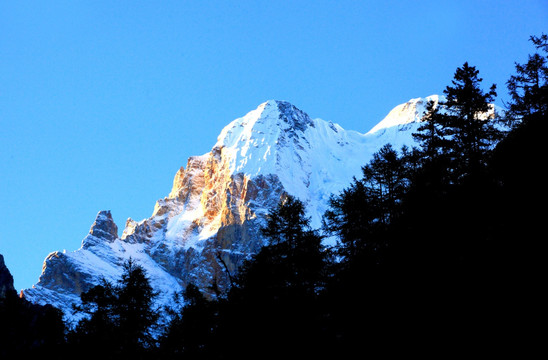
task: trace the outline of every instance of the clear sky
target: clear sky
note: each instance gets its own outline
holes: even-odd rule
[[[174,174],[190,156],[209,152],[223,126],[269,99],[287,100],[313,116],[339,123],[343,128],[367,132],[395,106],[416,97],[440,94],[450,82],[456,69],[466,61],[478,68],[486,86],[497,83],[500,106],[507,95],[505,82],[514,72],[514,62],[524,62],[534,50],[527,38],[548,32],[548,0],[529,1],[342,1],[66,1],[0,1],[0,251],[14,276],[16,289],[29,287],[38,280],[44,258],[54,250],[76,251],[100,210],[111,210],[121,234],[128,216],[138,221],[150,216],[156,200],[169,194]]]

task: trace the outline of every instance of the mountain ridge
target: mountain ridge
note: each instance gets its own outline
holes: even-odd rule
[[[291,194],[301,199],[306,205],[314,227],[319,227],[330,197],[348,186],[354,176],[360,176],[361,168],[382,145],[389,142],[396,148],[413,144],[411,133],[417,126],[427,99],[419,98],[398,106],[381,123],[386,125],[362,134],[356,131],[342,129],[340,125],[320,119],[312,119],[303,111],[286,101],[268,100],[243,116],[234,120],[224,127],[210,153],[189,157],[186,167],[181,167],[175,175],[172,188],[167,197],[157,201],[151,217],[138,221],[128,218],[121,237],[109,211],[100,211],[79,249],[71,252],[53,252],[46,258],[38,283],[22,292],[28,300],[41,304],[50,303],[64,311],[66,318],[71,318],[70,306],[79,301],[79,294],[97,283],[101,277],[114,283],[120,275],[123,262],[131,257],[146,269],[154,288],[161,293],[158,304],[169,304],[174,293],[179,292],[190,282],[205,290],[215,284],[226,289],[229,281],[225,270],[235,273],[244,260],[264,245],[259,228],[265,224],[265,216],[284,194]]]

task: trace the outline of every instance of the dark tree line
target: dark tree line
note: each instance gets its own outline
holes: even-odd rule
[[[389,143],[380,149],[345,190],[332,196],[321,229],[312,229],[303,202],[286,194],[275,209],[270,210],[263,233],[269,243],[245,263],[237,274],[229,274],[233,285],[213,300],[191,283],[181,295],[184,301],[181,311],[173,311],[170,323],[161,330],[157,325],[159,310],[153,308],[154,294],[143,269],[131,261],[126,265],[121,280],[115,285],[105,282],[82,294],[82,304],[77,310],[86,315],[67,335],[61,347],[66,355],[77,353],[95,357],[116,358],[130,354],[133,358],[236,359],[302,356],[309,358],[337,358],[347,356],[392,356],[398,354],[445,357],[514,353],[523,357],[541,337],[532,327],[542,310],[542,286],[545,282],[545,255],[542,232],[545,187],[543,183],[548,107],[548,36],[530,37],[538,52],[530,56],[525,64],[516,64],[516,72],[507,83],[511,100],[503,117],[491,105],[497,93],[494,84],[485,90],[478,70],[467,63],[457,69],[451,84],[444,89],[445,101],[427,104],[427,111],[414,137],[418,147],[396,150]],[[322,245],[327,237],[337,239],[333,248]]]

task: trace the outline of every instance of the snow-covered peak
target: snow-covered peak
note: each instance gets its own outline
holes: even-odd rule
[[[286,159],[279,156],[279,152],[285,149],[297,150],[307,146],[304,134],[308,128],[316,126],[314,121],[305,113],[286,101],[270,100],[261,104],[254,110],[228,124],[221,132],[213,149],[221,154],[224,158],[229,160],[230,173],[243,173],[249,176],[272,173],[276,174]]]
[[[71,252],[54,252],[47,256],[39,282],[31,289],[26,289],[23,294],[32,302],[54,304],[70,315],[71,305],[78,302],[80,293],[98,283],[102,277],[114,283],[122,273],[121,265],[131,257],[146,269],[153,287],[163,295],[156,301],[160,305],[170,304],[172,292],[181,290],[190,282],[204,289],[211,288],[212,284],[229,286],[225,268],[235,272],[247,257],[257,252],[264,243],[260,230],[265,221],[267,212],[276,205],[283,193],[294,195],[305,203],[312,227],[318,228],[332,194],[337,194],[349,185],[354,177],[360,177],[362,168],[383,145],[390,143],[396,148],[413,144],[412,132],[417,126],[429,99],[438,100],[437,95],[423,99],[413,99],[391,111],[386,118],[366,134],[344,129],[337,124],[319,119],[312,119],[305,113],[286,101],[268,100],[243,116],[230,122],[221,132],[211,152],[189,158],[186,168],[180,168],[174,179],[172,190],[168,197],[159,200],[151,217],[138,222],[129,219],[120,239],[110,211],[99,212],[89,234],[83,239],[81,248]]]
[[[313,122],[308,115],[288,102],[276,100],[268,100],[242,117],[234,120],[223,129],[218,137],[215,147],[226,147],[231,148],[240,147],[241,143],[245,143],[260,138],[262,143],[268,143],[272,144],[276,142],[283,131],[298,132],[296,131],[304,132],[308,126],[314,126]]]
[[[401,125],[405,125],[410,123],[419,122],[425,113],[426,111],[426,106],[429,101],[433,101],[437,105],[440,100],[443,100],[443,96],[436,95],[432,95],[425,98],[414,98],[405,103],[399,105],[392,109],[385,118],[372,128],[367,134],[373,134],[381,130],[396,127]]]

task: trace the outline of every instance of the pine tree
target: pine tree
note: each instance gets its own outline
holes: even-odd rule
[[[158,293],[153,290],[147,277],[144,268],[136,263],[131,257],[124,265],[122,277],[119,281],[116,290],[116,299],[115,308],[118,318],[118,327],[122,351],[146,348],[153,344],[152,330],[158,319],[159,313],[153,306],[153,302]]]
[[[479,71],[473,66],[469,66],[466,61],[461,68],[457,68],[451,86],[447,86],[444,92],[446,100],[442,105],[447,113],[445,120],[445,126],[451,145],[450,155],[452,159],[455,178],[456,183],[468,175],[476,176],[485,165],[486,154],[501,137],[500,131],[496,128],[492,119],[495,115],[491,104],[496,96],[496,85],[492,85],[486,94],[480,87],[482,80],[479,76]]]
[[[104,279],[100,284],[81,294],[81,305],[75,307],[75,311],[85,315],[69,335],[69,343],[75,351],[82,351],[91,356],[100,355],[107,358],[116,358],[123,354],[135,357],[142,355],[152,344],[153,338],[151,332],[158,318],[158,311],[153,308],[153,302],[157,294],[152,288],[146,275],[144,268],[136,264],[134,260],[130,258],[123,266],[123,273],[121,278],[115,286]],[[101,343],[101,347],[96,346]]]
[[[418,142],[422,153],[422,163],[433,162],[437,160],[442,154],[446,154],[450,148],[450,144],[447,138],[448,135],[445,122],[446,118],[442,112],[441,114],[441,108],[436,101],[430,100],[427,104],[425,113],[416,132],[412,134],[415,141]]]
[[[374,263],[380,261],[380,255],[386,246],[384,233],[388,225],[398,218],[400,211],[400,205],[409,184],[410,170],[408,159],[410,155],[406,147],[402,149],[402,156],[395,151],[391,145],[387,144],[374,154],[372,160],[362,168],[363,177],[359,180],[354,179],[349,188],[343,190],[339,195],[330,197],[330,208],[324,215],[324,227],[328,232],[337,236],[340,242],[338,248],[339,254],[349,259],[364,251],[378,259]]]
[[[321,286],[324,264],[326,257],[321,241],[322,237],[314,230],[310,229],[310,218],[306,217],[304,203],[293,196],[287,194],[279,203],[277,207],[269,212],[267,218],[267,225],[261,231],[268,241],[268,245],[264,247],[254,260],[253,266],[261,266],[256,263],[272,266],[269,272],[272,276],[272,286],[279,286],[287,290],[303,292],[310,295],[315,293],[316,289]]]
[[[371,231],[375,220],[374,201],[372,193],[363,182],[354,178],[349,187],[342,190],[340,194],[331,196],[329,200],[329,207],[324,215],[323,222],[323,227],[326,232],[337,237],[338,243],[337,249],[339,256],[348,259],[354,258],[360,249],[365,245],[364,240]]]
[[[385,225],[393,221],[397,217],[398,211],[398,205],[408,185],[408,174],[404,157],[400,157],[396,150],[394,150],[391,144],[387,144],[374,154],[370,163],[362,168],[363,177],[362,181],[372,190],[374,196],[378,202],[378,221]]]
[[[509,112],[517,120],[521,120],[526,121],[533,116],[542,118],[548,115],[548,35],[544,34],[539,37],[531,36],[530,40],[542,54],[536,53],[529,55],[528,60],[525,64],[515,63],[516,75],[511,76],[507,83],[508,90],[512,100],[509,105]]]
[[[117,336],[117,318],[115,310],[116,298],[114,288],[112,284],[104,279],[99,284],[80,294],[81,304],[74,307],[74,312],[84,316],[78,323],[75,328],[68,333],[68,339],[69,349],[74,353],[82,352],[91,358],[100,354],[113,354],[117,352],[119,346]],[[97,344],[101,344],[101,349],[97,348]],[[105,358],[112,358],[112,356],[108,356]]]
[[[444,91],[447,100],[439,102],[437,106],[434,102],[429,102],[426,113],[417,131],[413,136],[419,143],[423,156],[423,167],[422,171],[436,177],[431,178],[433,183],[457,184],[469,176],[476,176],[484,170],[488,153],[502,137],[502,133],[494,120],[498,117],[492,104],[496,95],[496,86],[492,85],[487,93],[480,88],[483,79],[479,77],[479,71],[467,63],[457,69],[451,84]]]
[[[179,313],[176,313],[168,325],[164,334],[160,342],[160,353],[165,356],[179,356],[192,359],[199,358],[211,358],[211,355],[214,350],[211,346],[217,325],[218,317],[217,319],[218,302],[214,300],[207,300],[198,287],[191,283],[189,283],[181,295],[184,300],[184,305]]]
[[[280,201],[277,207],[269,212],[266,225],[262,230],[269,243],[243,265],[236,278],[235,285],[230,290],[226,302],[222,301],[219,313],[219,328],[215,338],[222,344],[214,347],[221,348],[226,358],[255,358],[265,356],[280,356],[289,354],[308,355],[321,345],[318,335],[323,328],[319,324],[321,316],[318,310],[318,296],[325,284],[327,258],[328,254],[322,246],[322,237],[310,227],[310,219],[306,217],[304,204],[294,196],[286,195]],[[242,339],[246,339],[246,345],[232,352],[229,345]]]
[[[509,111],[518,121],[518,125],[511,130],[504,140],[497,145],[491,161],[491,169],[497,185],[498,197],[494,213],[497,217],[498,223],[494,229],[497,234],[497,257],[501,274],[505,286],[510,285],[517,289],[516,293],[529,294],[525,299],[537,298],[535,291],[537,284],[543,281],[541,274],[545,273],[545,239],[539,235],[543,230],[545,214],[537,209],[543,204],[545,183],[544,166],[546,159],[546,135],[548,127],[548,35],[544,34],[539,37],[532,35],[530,39],[539,52],[529,56],[528,62],[521,65],[516,63],[516,73],[507,82],[509,93],[512,99],[509,105]],[[532,312],[532,302],[525,306]]]

